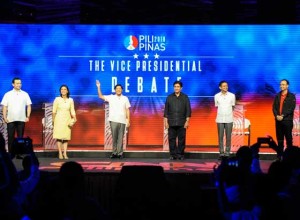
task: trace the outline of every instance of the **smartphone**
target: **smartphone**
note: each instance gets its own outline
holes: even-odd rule
[[[25,143],[25,140],[22,138],[18,138],[17,141],[17,143]]]
[[[238,165],[238,161],[236,157],[232,157],[234,158],[229,158],[227,162],[227,165],[230,166],[238,167],[239,163]]]
[[[258,137],[257,139],[257,143],[263,144],[267,144],[271,142],[269,141],[271,141],[269,137]]]

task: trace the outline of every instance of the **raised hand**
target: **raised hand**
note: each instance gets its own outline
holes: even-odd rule
[[[99,80],[96,80],[96,86],[98,87],[102,86],[101,85]]]

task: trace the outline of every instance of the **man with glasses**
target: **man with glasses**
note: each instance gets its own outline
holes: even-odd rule
[[[280,82],[280,90],[281,90],[275,97],[273,103],[273,114],[275,118],[275,122],[276,134],[278,145],[277,155],[278,159],[281,159],[283,153],[284,147],[284,138],[286,142],[286,146],[289,147],[293,146],[293,139],[292,134],[293,124],[294,112],[296,105],[296,98],[294,94],[289,91],[289,81],[286,79],[282,79]]]

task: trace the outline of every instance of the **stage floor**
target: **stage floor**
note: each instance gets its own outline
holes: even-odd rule
[[[214,167],[218,166],[221,162],[217,159],[192,159],[176,160],[172,161],[167,158],[131,158],[115,159],[103,158],[75,157],[71,157],[67,159],[62,160],[55,157],[51,158],[47,157],[38,157],[40,164],[40,170],[52,172],[58,172],[61,166],[64,162],[71,161],[75,161],[81,164],[85,172],[90,173],[119,173],[123,166],[162,166],[165,173],[213,173]],[[266,173],[269,167],[273,160],[260,160],[261,167],[263,172]],[[16,166],[18,170],[22,169],[22,159],[13,159],[13,161]]]
[[[163,146],[141,145],[129,145],[124,149],[125,153],[127,151],[138,151],[151,152],[153,151],[166,152],[169,150],[165,150],[164,151]],[[99,145],[79,146],[72,145],[68,147],[69,152],[70,151],[101,151],[106,150],[103,145]],[[218,147],[216,146],[186,146],[185,151],[186,152],[211,152],[218,153]],[[270,148],[264,146],[260,148],[260,152],[263,153],[274,153],[274,151]],[[47,151],[56,150],[54,149],[49,149],[45,148],[42,146],[35,146],[34,149],[36,151]],[[232,149],[231,149],[233,153],[237,151],[238,149],[239,148],[232,147]]]
[[[123,166],[130,165],[163,166],[165,173],[212,173],[214,167],[218,166],[220,162],[218,159],[219,155],[217,147],[186,147],[185,152],[185,160],[169,160],[169,152],[160,146],[144,146],[128,146],[124,152],[124,159],[110,159],[111,150],[105,150],[103,146],[70,146],[68,149],[68,160],[64,160],[58,159],[58,154],[56,149],[45,149],[42,147],[34,147],[34,150],[40,162],[40,169],[45,171],[58,172],[62,164],[67,161],[75,161],[80,163],[86,172],[114,172],[118,173]],[[268,170],[270,163],[276,159],[276,154],[271,148],[260,148],[260,157],[262,170],[265,172]],[[22,159],[13,159],[17,169],[22,169]],[[231,156],[235,156],[235,152],[232,152]]]

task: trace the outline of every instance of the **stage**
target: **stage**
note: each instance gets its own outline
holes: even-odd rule
[[[58,159],[58,154],[56,149],[46,150],[43,147],[35,146],[34,150],[40,162],[40,169],[44,171],[54,172],[58,172],[61,165],[67,161],[75,161],[80,163],[83,167],[85,172],[94,172],[92,173],[102,172],[117,173],[121,170],[122,166],[131,165],[162,166],[165,173],[212,173],[214,167],[220,163],[218,149],[216,146],[210,147],[196,147],[190,146],[186,147],[184,160],[169,160],[169,152],[165,150],[160,146],[148,146],[127,146],[123,153],[124,157],[123,159],[110,159],[111,150],[105,150],[103,146],[70,146],[68,149],[68,155],[69,159]],[[270,163],[271,162],[276,159],[276,153],[271,149],[267,147],[260,147],[260,157],[262,170],[266,172]],[[17,169],[21,169],[21,159],[14,159]],[[234,149],[230,156],[235,156],[235,151],[238,149]]]
[[[86,172],[119,172],[124,165],[151,165],[162,166],[166,173],[182,172],[205,173],[210,173],[213,171],[213,167],[217,165],[220,161],[218,160],[219,156],[218,149],[216,146],[210,147],[200,147],[188,146],[185,150],[185,160],[169,160],[169,152],[165,150],[160,146],[146,146],[127,146],[123,153],[124,157],[123,159],[110,159],[111,150],[105,150],[103,146],[70,146],[68,149],[68,155],[69,159],[58,159],[57,149],[45,149],[41,146],[34,146],[34,150],[40,162],[40,169],[43,170],[53,172],[57,172],[62,164],[67,161],[76,161],[81,164]],[[276,153],[271,149],[263,146],[260,150],[260,158],[262,162],[263,169],[267,169],[268,162],[276,159]],[[20,159],[14,159],[16,165],[18,169],[21,169]],[[237,149],[233,149],[231,155],[234,156]]]

